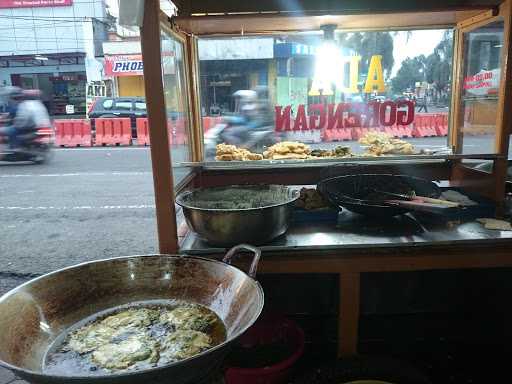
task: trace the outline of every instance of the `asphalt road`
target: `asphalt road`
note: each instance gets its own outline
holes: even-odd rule
[[[97,149],[56,149],[52,162],[45,165],[0,165],[0,253],[2,257],[1,272],[14,273],[20,276],[27,274],[39,274],[81,262],[108,257],[135,254],[148,254],[156,251],[155,230],[156,226],[150,156],[148,148],[101,148]]]
[[[150,155],[149,148],[121,148],[57,149],[51,162],[44,165],[0,164],[0,294],[11,287],[33,276],[85,261],[124,255],[147,254],[157,252],[156,225]],[[480,152],[491,143],[491,137],[470,138],[467,144],[476,152]],[[411,139],[419,147],[443,146],[446,142],[446,138]],[[332,143],[328,145],[314,145],[314,147],[327,147],[346,143]],[[181,175],[186,171],[181,168],[176,174]],[[347,143],[353,147],[358,147],[358,143]]]

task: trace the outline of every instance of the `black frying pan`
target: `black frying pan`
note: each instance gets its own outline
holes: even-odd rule
[[[318,185],[319,192],[334,205],[341,206],[360,214],[372,216],[385,216],[389,217],[407,213],[411,210],[404,208],[390,205],[383,202],[384,198],[375,192],[377,190],[407,195],[413,191],[416,195],[435,198],[439,197],[441,193],[440,188],[433,182],[425,179],[404,175],[378,174],[359,174],[357,175],[351,175],[335,177],[323,180]]]

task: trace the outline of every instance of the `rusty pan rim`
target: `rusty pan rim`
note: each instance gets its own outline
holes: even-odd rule
[[[19,373],[34,377],[49,378],[61,380],[75,380],[96,379],[117,378],[130,377],[164,370],[176,365],[181,365],[217,351],[221,349],[239,337],[253,325],[260,316],[262,312],[264,304],[264,292],[259,282],[240,269],[219,260],[197,256],[173,254],[153,254],[149,255],[138,255],[114,257],[85,262],[62,268],[37,277],[26,282],[9,291],[0,297],[0,304],[23,289],[39,280],[43,280],[49,277],[69,270],[78,269],[83,266],[102,263],[117,260],[125,260],[148,257],[153,258],[163,257],[174,259],[189,259],[221,265],[238,273],[241,273],[254,282],[261,298],[261,304],[255,316],[242,329],[220,344],[196,355],[182,360],[157,367],[122,373],[116,373],[105,375],[75,375],[71,376],[49,375],[42,372],[33,371],[10,364],[0,359],[0,366]]]

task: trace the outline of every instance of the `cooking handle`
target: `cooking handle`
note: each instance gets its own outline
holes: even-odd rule
[[[252,278],[255,278],[259,262],[261,255],[261,250],[253,246],[246,244],[241,244],[231,248],[226,254],[223,259],[223,263],[231,264],[232,257],[241,251],[244,250],[254,253],[253,261],[252,261],[248,275]]]

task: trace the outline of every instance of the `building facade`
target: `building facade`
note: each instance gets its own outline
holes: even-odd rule
[[[36,88],[42,91],[43,100],[52,115],[69,114],[86,114],[86,86],[88,81],[101,80],[102,53],[102,42],[106,39],[109,26],[113,19],[108,15],[105,0],[0,0],[0,86],[15,85],[24,88]]]

